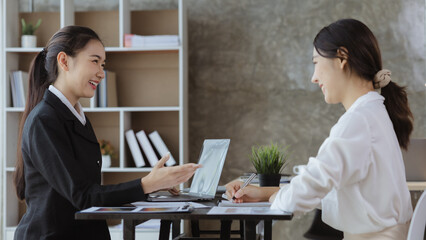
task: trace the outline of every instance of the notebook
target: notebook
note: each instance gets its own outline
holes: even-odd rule
[[[407,181],[426,181],[426,139],[411,139],[407,151],[402,150],[403,159],[405,164],[406,178]]]
[[[150,194],[147,201],[158,202],[167,202],[190,201],[204,201],[213,200],[215,196],[229,146],[230,142],[230,139],[206,139],[201,150],[198,163],[203,165],[203,167],[196,170],[189,192],[181,194],[177,196],[162,192],[160,193]]]

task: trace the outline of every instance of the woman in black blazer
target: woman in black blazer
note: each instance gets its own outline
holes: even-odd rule
[[[55,33],[46,46],[35,58],[30,68],[29,95],[21,124],[15,180],[16,189],[19,198],[26,201],[27,209],[15,232],[15,239],[110,239],[108,228],[105,221],[86,221],[73,219],[75,212],[92,206],[113,206],[147,199],[145,194],[162,189],[167,189],[188,180],[199,166],[196,163],[164,168],[164,164],[170,156],[164,156],[148,175],[140,179],[115,185],[101,185],[101,157],[100,148],[89,119],[85,117],[78,99],[82,97],[89,98],[93,96],[97,85],[104,77],[105,52],[104,47],[97,34],[89,28],[76,26],[67,26]]]

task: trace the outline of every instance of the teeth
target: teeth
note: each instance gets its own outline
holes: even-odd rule
[[[99,83],[92,81],[90,81],[88,82],[94,86],[97,86],[98,84]]]

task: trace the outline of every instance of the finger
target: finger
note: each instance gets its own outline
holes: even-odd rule
[[[234,195],[234,193],[230,191],[226,191],[226,195],[228,200],[232,199],[233,195]]]
[[[237,191],[234,196],[238,199],[239,198],[241,198],[245,195],[244,190],[245,189],[241,189]]]
[[[229,186],[231,187],[227,188],[226,192],[228,196],[229,195],[231,198],[235,195],[236,189],[235,191],[234,186]]]
[[[154,168],[158,169],[156,168],[160,168],[164,167],[164,165],[170,158],[170,153],[168,153],[162,157],[157,163],[154,167]]]
[[[189,164],[185,164],[181,166],[183,169],[193,171],[197,170],[197,169],[202,167],[202,165],[201,164],[187,163]]]
[[[168,190],[172,195],[179,195],[179,190],[178,190],[174,187],[173,187]]]

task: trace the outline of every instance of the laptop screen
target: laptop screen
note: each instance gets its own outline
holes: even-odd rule
[[[227,153],[229,147],[230,141],[229,139],[208,139],[204,141],[201,151],[198,164],[202,164],[202,168],[197,169],[194,176],[189,192],[193,194],[214,196],[216,192]]]

